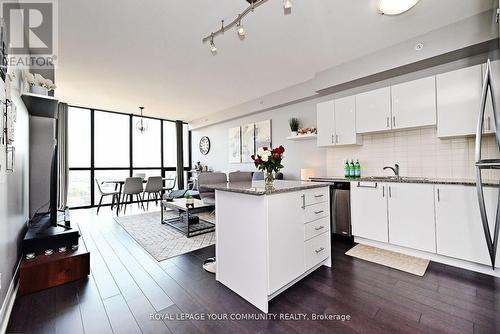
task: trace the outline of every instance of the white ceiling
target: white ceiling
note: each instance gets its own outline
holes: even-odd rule
[[[295,0],[292,15],[283,16],[282,0],[271,0],[249,15],[243,23],[247,31],[247,38],[242,43],[232,30],[217,38],[218,56],[212,56],[207,45],[200,42],[203,37],[217,28],[223,18],[228,22],[247,6],[245,0],[60,0],[59,5],[59,65],[56,71],[57,96],[68,103],[130,113],[138,111],[138,105],[144,105],[146,115],[189,121],[310,79],[319,71],[379,50],[492,8],[492,0],[423,0],[409,12],[395,17],[376,14],[375,0]]]

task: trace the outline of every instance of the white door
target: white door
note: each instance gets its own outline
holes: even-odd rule
[[[485,119],[484,130],[485,133],[496,133],[496,127],[493,113],[493,109],[492,104],[490,96],[487,100],[485,115]],[[491,62],[492,74],[494,82],[494,88],[497,90],[495,95],[497,104],[497,109],[500,108],[500,60],[496,60]],[[486,67],[486,63],[483,66],[483,78],[484,78]],[[498,112],[500,113],[500,109]]]
[[[436,103],[435,76],[395,85],[391,87],[392,107],[392,129],[401,129],[436,125]]]
[[[476,188],[471,186],[449,185],[440,185],[436,187],[436,218],[437,252],[438,254],[491,266],[489,254],[486,244],[479,208]],[[490,221],[490,230],[492,234],[494,230],[494,223],[498,194],[498,190],[494,188],[485,187],[484,191],[487,214]],[[496,266],[500,266],[498,260]]]
[[[434,185],[424,184],[389,183],[388,186],[389,238],[389,243],[397,245],[429,252],[436,253],[434,205]]]
[[[304,272],[305,265],[304,248],[304,228],[302,202],[301,192],[289,192],[291,193],[277,194],[272,196],[268,196],[268,255],[269,295],[286,285],[299,276]]]
[[[357,135],[356,130],[356,107],[355,96],[351,96],[339,99],[334,101],[335,115],[335,123],[336,145],[349,145],[360,144],[361,137]]]
[[[356,127],[357,133],[365,133],[389,130],[391,129],[391,96],[390,87],[385,87],[383,88],[363,93],[356,95]]]
[[[437,87],[437,93],[438,137],[447,137],[473,135],[476,133],[477,119],[479,111],[480,100],[482,85],[482,74],[481,65],[475,66],[437,75],[436,79]]]
[[[317,146],[329,146],[334,145],[335,141],[335,126],[334,105],[334,101],[332,100],[317,104]]]
[[[363,182],[351,182],[351,219],[352,231],[354,236],[366,238],[372,240],[388,243],[387,197],[387,187],[385,183]]]

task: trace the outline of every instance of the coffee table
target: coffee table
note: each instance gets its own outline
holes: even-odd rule
[[[214,210],[214,205],[208,205],[197,199],[192,199],[192,204],[188,205],[187,200],[183,198],[181,199],[175,199],[172,201],[162,200],[161,209],[161,222],[172,227],[186,235],[189,238],[195,236],[215,231],[215,224],[203,219],[193,214]],[[179,217],[169,218],[165,218],[165,213],[168,208],[177,212]]]

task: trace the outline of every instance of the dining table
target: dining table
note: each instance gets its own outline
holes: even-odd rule
[[[113,179],[115,178],[110,178],[104,181],[101,183],[106,184],[115,184],[115,191],[118,190],[119,200],[122,198],[122,192],[124,184],[125,184],[126,178],[119,178]],[[162,178],[163,182],[168,181],[173,181],[176,179],[167,177],[166,178]],[[119,214],[120,206],[120,201],[117,203],[116,213]],[[147,178],[143,178],[143,183],[147,183]]]

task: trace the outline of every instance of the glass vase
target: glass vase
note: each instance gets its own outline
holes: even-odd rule
[[[265,172],[264,174],[265,182],[265,186],[268,187],[273,187],[274,183],[274,176],[273,172]]]

